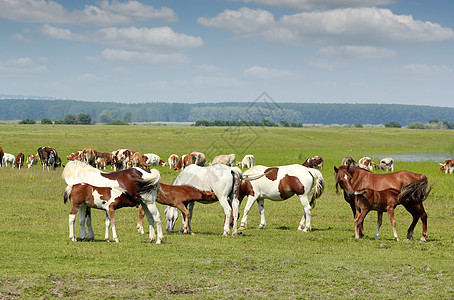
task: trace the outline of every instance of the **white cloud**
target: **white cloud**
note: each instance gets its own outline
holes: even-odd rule
[[[46,24],[44,25],[43,25],[41,29],[41,33],[45,36],[49,38],[56,39],[64,40],[68,40],[81,41],[85,39],[83,35],[75,34],[71,32],[71,30],[53,26]]]
[[[254,3],[258,5],[263,5],[268,6],[279,7],[296,10],[328,9],[344,8],[349,7],[372,7],[380,5],[389,4],[397,1],[395,0],[236,0],[241,1],[248,3]]]
[[[272,69],[264,67],[258,66],[254,66],[247,69],[245,69],[243,73],[246,77],[262,79],[269,79],[286,78],[290,77],[294,74],[293,73],[287,70],[281,69]]]
[[[147,28],[140,28],[134,27],[122,28],[111,27],[98,30],[94,35],[95,36],[93,40],[99,43],[106,44],[112,47],[143,50],[153,48],[159,48],[185,50],[186,49],[201,47],[203,44],[203,40],[199,37],[190,36],[185,34],[177,33],[169,27]]]
[[[4,61],[0,60],[0,71],[6,73],[4,74],[21,73],[26,74],[47,72],[47,67],[44,65],[35,63],[30,57],[15,57]]]
[[[123,3],[116,1],[102,1],[100,6],[86,5],[83,10],[74,10],[70,11],[55,1],[41,0],[24,0],[18,1],[4,0],[0,0],[0,17],[19,22],[36,23],[61,24],[108,26],[122,24],[126,24],[138,21],[154,19],[158,18],[167,21],[173,22],[177,19],[174,13],[170,8],[164,7],[160,9],[156,9],[149,5],[145,5],[137,1],[130,1]]]
[[[397,52],[393,50],[389,49],[370,46],[355,46],[351,45],[349,46],[334,46],[324,47],[320,49],[317,53],[322,56],[329,57],[335,57],[347,59],[372,59],[389,58],[397,56]]]
[[[131,51],[116,49],[106,49],[101,53],[101,58],[105,60],[126,63],[145,63],[154,65],[163,64],[169,65],[170,64],[183,64],[188,63],[188,59],[185,55],[178,53],[164,53],[166,54],[159,53],[143,52],[135,51]]]
[[[453,73],[453,69],[450,68],[444,65],[438,65],[416,64],[409,64],[402,67],[404,71],[408,72],[413,74],[430,76],[447,74],[452,73]]]
[[[104,28],[92,33],[80,34],[73,33],[71,30],[53,26],[47,24],[42,26],[41,33],[49,38],[65,40],[81,41],[100,44],[115,48],[133,50],[150,51],[151,49],[158,50],[167,50],[171,49],[179,51],[194,48],[201,47],[204,43],[201,38],[175,32],[169,27],[145,28],[147,27],[140,28],[134,27],[122,28],[112,27]]]
[[[285,15],[276,22],[270,12],[258,9],[242,8],[236,11],[226,10],[213,18],[199,18],[198,22],[203,25],[233,31],[236,37],[243,38],[260,37],[272,42],[278,43],[299,45],[325,43],[351,44],[366,45],[411,43],[428,43],[454,39],[454,30],[450,28],[444,28],[439,24],[414,20],[412,16],[393,14],[389,9],[367,8],[353,8],[324,11],[305,12],[291,15]]]
[[[267,11],[258,9],[256,10],[243,7],[237,11],[227,9],[213,18],[199,18],[198,22],[203,25],[210,27],[215,27],[233,31],[237,36],[246,37],[254,36],[263,31],[275,25],[274,15]]]

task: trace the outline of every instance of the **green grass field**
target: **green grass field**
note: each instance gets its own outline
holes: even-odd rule
[[[297,196],[282,202],[265,201],[267,228],[263,230],[255,229],[260,221],[256,204],[248,215],[248,229],[234,237],[222,237],[223,214],[219,204],[196,205],[192,225],[194,236],[165,233],[164,245],[146,244],[147,236],[138,234],[135,228],[139,209],[125,208],[116,212],[119,243],[104,242],[105,212],[92,210],[96,242],[73,243],[68,238],[68,216],[71,205],[62,203],[65,185],[60,171],[43,171],[40,167],[21,170],[6,168],[0,170],[0,299],[34,299],[71,298],[75,299],[126,298],[136,299],[153,298],[253,299],[258,298],[321,298],[382,299],[411,298],[454,299],[454,175],[440,174],[438,162],[412,162],[396,161],[395,169],[424,173],[435,186],[425,205],[428,216],[428,237],[426,243],[419,243],[422,230],[420,221],[416,227],[413,241],[404,242],[411,217],[402,206],[396,209],[397,230],[402,241],[394,241],[389,219],[385,213],[379,241],[374,241],[377,213],[371,212],[365,220],[365,238],[354,240],[353,216],[341,194],[335,194],[333,165],[338,166],[344,156],[360,157],[369,155],[375,161],[384,156],[409,152],[450,153],[454,152],[454,133],[450,131],[362,128],[212,128],[152,126],[58,126],[1,124],[0,129],[0,146],[8,153],[34,154],[39,146],[55,147],[65,163],[69,154],[87,147],[106,152],[125,147],[143,153],[156,153],[166,160],[169,155],[200,151],[210,160],[216,155],[234,153],[241,159],[244,154],[254,154],[257,164],[273,166],[303,162],[308,156],[321,155],[326,160],[322,173],[326,182],[325,190],[312,212],[312,232],[296,232],[303,210]],[[178,172],[158,166],[164,183],[172,183]],[[161,219],[165,227],[164,207],[160,205]],[[244,209],[244,200],[240,212]]]

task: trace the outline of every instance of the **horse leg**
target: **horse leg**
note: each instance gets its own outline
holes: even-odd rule
[[[375,240],[378,240],[379,235],[379,231],[382,224],[383,212],[379,211],[377,211],[377,227],[375,235]]]
[[[300,231],[306,232],[311,230],[311,224],[310,226],[311,218],[311,209],[312,209],[309,202],[308,197],[306,194],[300,194],[302,195],[298,195],[300,199],[300,201],[303,207],[303,216],[300,222],[299,226],[297,230]]]
[[[394,215],[394,207],[391,206],[387,208],[387,209],[389,216],[391,224],[393,228],[394,239],[397,241],[399,240],[398,238],[396,226],[396,223]]]
[[[421,242],[425,242],[426,241],[427,233],[427,213],[426,213],[424,208],[422,202],[418,202],[415,206],[416,214],[421,218],[423,230],[422,235],[420,240]]]
[[[88,234],[86,238],[87,241],[94,241],[94,233],[92,225],[91,212],[91,210],[88,206],[86,210],[86,214],[85,221],[87,226]]]
[[[76,242],[77,240],[75,237],[75,224],[76,214],[78,210],[78,207],[74,205],[73,205],[70,213],[68,217],[69,227],[69,238],[71,241]]]
[[[410,212],[413,217],[413,220],[407,232],[407,240],[412,240],[413,236],[414,229],[420,217],[420,216],[417,212],[413,202],[409,202],[406,206],[405,204],[404,206],[408,212]]]
[[[109,215],[106,210],[105,228],[105,240],[108,242],[110,242],[109,237],[109,232],[111,224],[111,219],[110,221]]]
[[[182,210],[182,225],[180,230],[179,233],[185,233],[190,232],[192,234],[193,234],[191,226],[192,215],[195,204],[195,202],[193,201],[188,203],[187,207],[184,208],[187,209],[189,213],[189,217],[188,218]],[[187,221],[187,231],[185,232],[185,230],[184,228],[186,224]]]
[[[150,242],[156,238],[156,244],[161,244],[164,237],[162,231],[160,216],[159,212],[156,205],[156,202],[153,200],[142,204],[143,207],[149,223],[150,224],[149,228],[150,228],[149,238],[147,242]],[[157,238],[156,236],[154,228],[154,224],[156,224]]]
[[[252,206],[257,199],[257,197],[252,196],[248,196],[248,199],[244,209],[243,215],[240,226],[239,230],[243,230],[247,228],[247,216]]]
[[[183,232],[185,234],[189,233],[193,234],[193,232],[191,231],[189,231],[189,223],[190,213],[184,204],[180,203],[176,206],[182,213],[182,216],[184,216],[185,222],[184,221]]]
[[[258,229],[264,229],[266,226],[265,214],[264,203],[264,199],[259,199],[261,200],[257,200],[257,203],[261,220],[260,225],[259,224]]]
[[[145,213],[142,207],[140,207],[139,210],[139,214],[137,224],[138,233],[143,234],[144,234],[143,220],[144,218]]]
[[[354,200],[350,202],[348,202],[351,208],[353,215],[354,220],[356,220],[356,219],[360,213],[361,208],[357,210],[356,205]],[[359,225],[358,230],[359,228],[359,237],[363,237],[364,235],[364,230],[363,223],[362,221]]]
[[[361,212],[357,212],[355,218],[354,222],[355,228],[355,238],[358,239],[363,237],[364,235],[365,234],[361,234],[361,227],[365,218],[369,211],[365,209],[362,209]]]
[[[108,211],[105,213],[107,213],[110,220],[112,231],[112,236],[114,241],[118,243],[119,241],[118,236],[117,238],[116,227],[115,211],[113,207],[109,207]],[[108,240],[108,235],[107,238]]]
[[[79,217],[80,233],[79,238],[78,236],[77,241],[82,241],[86,239],[86,230],[85,226],[86,212],[86,208],[87,208],[85,204],[82,204],[79,208]]]
[[[228,201],[227,197],[224,196],[219,198],[219,202],[221,205],[224,211],[225,216],[224,225],[223,235],[226,236],[228,236],[230,231],[230,218],[232,211],[232,210]]]

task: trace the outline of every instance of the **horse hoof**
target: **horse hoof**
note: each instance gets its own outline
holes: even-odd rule
[[[114,242],[119,243],[119,239],[118,238],[114,240],[116,241]]]
[[[257,228],[258,229],[265,229],[266,225],[264,225],[260,224]]]
[[[425,243],[426,241],[426,239],[425,238],[421,238],[420,241],[421,243]]]
[[[246,228],[247,227],[242,225],[237,229],[240,230],[245,230]]]

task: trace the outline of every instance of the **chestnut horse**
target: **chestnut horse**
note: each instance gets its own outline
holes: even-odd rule
[[[350,205],[355,218],[357,213],[355,201],[355,192],[362,191],[366,189],[377,191],[381,191],[389,189],[394,189],[400,192],[397,198],[406,200],[401,203],[413,216],[413,221],[410,226],[407,233],[407,239],[412,239],[415,226],[420,218],[423,225],[423,231],[421,241],[425,241],[427,234],[427,215],[422,204],[427,197],[429,192],[426,191],[427,183],[427,178],[424,174],[420,174],[407,171],[402,171],[385,174],[375,174],[367,170],[349,165],[346,166],[334,167],[335,174],[336,192],[337,194],[339,185],[344,191],[344,198]],[[410,189],[411,184],[416,185],[416,184],[424,186],[424,189],[420,187],[416,193],[414,189]],[[362,224],[360,224],[360,235],[364,235],[364,230]]]
[[[188,185],[169,185],[161,183],[161,190],[158,192],[156,201],[161,204],[167,205],[178,208],[182,213],[185,222],[183,228],[183,233],[187,233],[194,234],[189,226],[190,213],[187,208],[188,203],[195,201],[206,204],[217,202],[218,200],[215,194],[210,191],[204,191]],[[143,233],[143,222],[144,212],[142,207],[139,212],[139,216],[137,226],[139,233]],[[168,226],[167,231],[173,231]],[[177,218],[178,214],[176,214]]]

